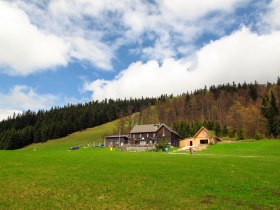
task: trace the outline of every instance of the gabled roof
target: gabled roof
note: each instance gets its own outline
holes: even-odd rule
[[[129,132],[132,133],[142,133],[146,132],[145,133],[149,132],[153,133],[151,132],[156,132],[158,130],[159,126],[159,124],[147,124],[145,125],[135,125],[131,131]]]
[[[160,127],[164,127],[163,126],[171,132],[179,136],[179,134],[175,131],[173,130],[165,124],[163,123],[161,123],[159,129],[158,130],[162,128]]]
[[[131,134],[136,133],[155,133],[160,129],[163,127],[164,127],[170,131],[171,132],[177,134],[175,135],[179,135],[178,133],[170,128],[165,124],[163,123],[159,123],[161,124],[153,124],[139,125],[135,125],[131,131],[130,132]]]
[[[218,137],[212,132],[208,130],[204,127],[201,127],[193,137],[193,138],[197,137],[199,133],[203,130],[206,132],[207,132],[207,134],[211,137],[213,137],[219,140],[222,140]]]

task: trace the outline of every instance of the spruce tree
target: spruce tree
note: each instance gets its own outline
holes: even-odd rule
[[[268,131],[269,135],[273,137],[277,137],[280,133],[280,124],[279,109],[276,98],[273,92],[271,92],[271,96],[269,101],[269,98],[266,96],[264,97],[262,103],[262,113],[267,119],[267,123]]]

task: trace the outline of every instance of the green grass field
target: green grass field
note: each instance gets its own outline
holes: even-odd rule
[[[107,148],[83,148],[73,151],[69,151],[70,146],[96,141],[102,141],[104,134],[110,133],[114,126],[114,122],[85,131],[75,133],[65,138],[31,146],[17,151],[0,151],[0,209],[280,209],[280,141],[272,140],[214,145],[203,151],[190,155],[188,153],[178,154],[155,152],[130,153],[117,151],[110,152]]]

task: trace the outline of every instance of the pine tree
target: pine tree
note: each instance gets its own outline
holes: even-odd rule
[[[249,92],[250,96],[254,102],[255,101],[259,98],[257,97],[259,97],[257,87],[258,85],[256,81],[255,84],[250,84],[249,87]]]
[[[273,92],[271,92],[271,96],[269,101],[268,95],[263,98],[262,105],[262,111],[263,115],[267,118],[267,122],[268,132],[272,137],[277,137],[280,133],[280,126],[279,109],[277,103],[276,98]]]
[[[222,131],[222,135],[224,136],[228,135],[228,130],[226,125],[224,125]]]

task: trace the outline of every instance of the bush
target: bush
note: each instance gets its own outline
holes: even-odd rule
[[[263,139],[262,133],[261,135],[259,132],[256,132],[255,136],[255,140],[259,140]]]
[[[235,132],[233,131],[229,133],[229,138],[234,138],[235,136]]]
[[[157,144],[156,145],[156,150],[159,151],[163,151],[164,148],[168,146],[168,144],[166,138],[164,138]]]
[[[237,139],[239,140],[243,140],[245,138],[244,135],[243,130],[242,129],[238,129],[237,132]]]

